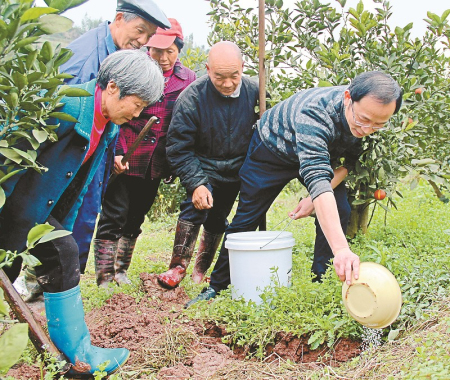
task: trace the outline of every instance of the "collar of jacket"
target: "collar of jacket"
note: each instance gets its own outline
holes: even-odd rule
[[[95,93],[96,79],[94,79],[86,83],[70,86],[83,89],[92,94],[92,96],[80,97],[69,97],[63,98],[65,105],[62,111],[73,115],[74,109],[79,109],[78,118],[78,123],[75,124],[74,129],[77,133],[85,138],[89,141],[92,129],[94,114],[94,98],[93,94]],[[118,130],[119,127],[109,121],[104,133],[111,134],[115,134]]]
[[[106,22],[100,24],[98,28],[100,32],[101,31],[104,31],[105,33],[104,37],[102,36],[99,35],[99,39],[104,38],[105,44],[108,51],[108,55],[109,55],[119,50],[120,50],[115,44],[112,36],[110,26],[111,22],[107,21],[104,21]],[[101,49],[101,45],[99,42],[98,47],[99,51]]]
[[[214,85],[208,75],[207,81],[207,86],[209,86],[212,90],[214,94],[218,94],[216,95],[223,99],[231,99],[231,100],[239,98],[243,88],[244,84],[243,78],[241,78],[241,86],[239,96],[234,97],[230,96],[226,96],[219,92]],[[209,74],[205,74],[207,75]]]
[[[184,70],[185,68],[179,59],[177,59],[176,64],[175,62],[173,74],[183,81],[188,79],[188,74],[187,70]]]

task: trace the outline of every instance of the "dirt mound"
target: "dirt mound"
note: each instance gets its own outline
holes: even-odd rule
[[[360,342],[356,342],[348,339],[339,339],[333,348],[328,348],[327,346],[323,346],[315,350],[311,350],[307,343],[310,337],[304,336],[298,337],[293,335],[290,333],[278,333],[276,337],[274,346],[271,344],[266,347],[267,356],[273,353],[277,356],[287,360],[288,359],[297,363],[309,363],[319,361],[328,364],[333,364],[333,362],[344,362],[358,355],[361,351],[360,346]],[[324,359],[326,355],[327,359]]]
[[[252,349],[248,347],[231,349],[222,342],[221,338],[226,335],[226,329],[213,323],[203,323],[185,318],[183,314],[183,306],[189,299],[183,288],[168,290],[159,286],[155,274],[142,273],[140,276],[145,296],[137,299],[132,296],[123,294],[114,294],[101,308],[93,310],[86,315],[86,321],[90,330],[92,343],[104,348],[125,347],[131,351],[130,358],[123,369],[124,373],[140,374],[138,378],[147,378],[156,373],[159,379],[200,379],[211,378],[242,364],[245,357]],[[359,354],[359,343],[342,339],[338,341],[332,349],[325,347],[311,351],[307,345],[308,337],[298,337],[285,333],[278,333],[274,344],[265,347],[269,362],[284,359],[299,363],[314,362],[327,357],[326,363],[345,361]],[[16,378],[40,379],[35,367],[21,365],[10,371],[10,375]]]
[[[16,365],[8,371],[7,375],[10,376],[15,379],[24,379],[37,380],[41,379],[40,375],[40,371],[39,367],[26,364],[19,364],[21,365]]]

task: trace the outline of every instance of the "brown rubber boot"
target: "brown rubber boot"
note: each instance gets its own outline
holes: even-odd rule
[[[130,265],[137,238],[131,238],[122,236],[119,241],[118,245],[116,258],[114,263],[115,275],[114,279],[118,285],[127,284],[131,284],[131,282],[127,276],[127,271]]]
[[[203,233],[200,239],[198,251],[195,264],[192,275],[193,282],[197,284],[201,283],[204,279],[206,271],[209,269],[214,258],[215,254],[222,239],[223,234],[212,234],[203,229]]]
[[[99,239],[94,239],[95,274],[96,272],[97,285],[104,288],[108,288],[108,286],[114,279],[114,262],[117,252],[118,245],[118,241],[105,240]]]
[[[181,219],[178,219],[171,262],[168,271],[163,273],[158,276],[158,280],[161,285],[168,288],[175,288],[182,280],[186,274],[186,270],[190,262],[198,235],[200,227],[200,225],[195,225],[190,222],[185,221]]]

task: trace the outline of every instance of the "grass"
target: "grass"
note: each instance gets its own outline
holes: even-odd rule
[[[263,360],[265,345],[273,341],[275,333],[279,331],[291,332],[298,335],[309,333],[311,346],[327,343],[331,348],[339,337],[361,338],[362,327],[350,318],[343,307],[340,292],[340,284],[331,269],[322,284],[312,283],[310,271],[314,241],[314,224],[312,218],[296,221],[288,228],[297,240],[293,252],[293,287],[273,289],[265,293],[266,301],[259,306],[240,300],[231,300],[227,291],[212,303],[200,303],[187,312],[187,317],[205,320],[211,320],[226,326],[229,336],[225,338],[228,343],[253,346],[255,355],[262,357],[260,361],[244,361],[221,370],[213,378],[240,379],[244,378],[261,379],[319,379],[334,378],[357,379],[450,379],[450,312],[448,307],[450,291],[450,205],[438,201],[430,187],[423,185],[413,190],[403,189],[403,198],[395,200],[398,208],[386,213],[381,207],[377,207],[368,234],[353,239],[350,246],[365,261],[373,261],[383,264],[393,272],[401,286],[404,303],[398,320],[383,332],[385,344],[339,367],[331,367],[323,364],[301,365],[281,360],[270,363]],[[143,272],[159,273],[165,270],[170,259],[177,215],[168,215],[162,220],[144,223],[129,272],[132,284],[124,288],[113,287],[113,292],[124,292],[138,298],[144,296],[139,289],[139,274]],[[184,357],[186,352],[175,347],[184,347],[194,341],[196,337],[169,329],[164,339],[155,343],[153,351],[141,354],[154,356],[156,361],[171,364]],[[92,253],[81,284],[86,310],[101,306],[112,294],[95,286]],[[267,215],[268,229],[272,229],[283,220],[298,201],[299,194],[287,191],[282,193]],[[195,296],[204,285],[194,285],[188,275],[181,284],[190,296]],[[390,331],[398,335],[394,341],[386,339]]]
[[[395,333],[406,330],[428,319],[433,311],[437,309],[441,300],[449,294],[449,233],[450,220],[449,205],[438,201],[430,187],[424,187],[411,191],[405,190],[405,197],[397,202],[398,210],[392,210],[386,215],[382,208],[378,206],[368,233],[353,240],[351,246],[360,256],[362,261],[378,262],[387,267],[396,277],[402,289],[404,303],[399,317],[396,322],[384,331],[385,340],[391,330]],[[240,345],[249,344],[254,348],[257,356],[263,358],[265,345],[273,342],[278,331],[290,332],[296,335],[307,334],[311,336],[309,344],[314,348],[325,342],[331,348],[339,337],[360,338],[362,331],[361,326],[350,318],[342,304],[341,285],[331,268],[323,284],[312,283],[310,273],[314,236],[314,224],[310,218],[296,222],[289,227],[297,242],[293,253],[293,287],[279,289],[268,291],[264,296],[268,301],[257,307],[242,300],[231,300],[227,292],[212,304],[202,303],[189,312],[192,317],[212,320],[227,327],[227,343]],[[268,215],[269,228],[283,218],[298,198],[295,194],[283,193]]]

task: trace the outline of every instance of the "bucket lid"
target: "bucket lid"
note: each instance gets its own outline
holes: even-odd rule
[[[291,232],[269,231],[252,231],[250,232],[241,232],[229,234],[225,242],[225,246],[227,249],[242,250],[268,250],[290,248],[294,246],[295,242]]]

